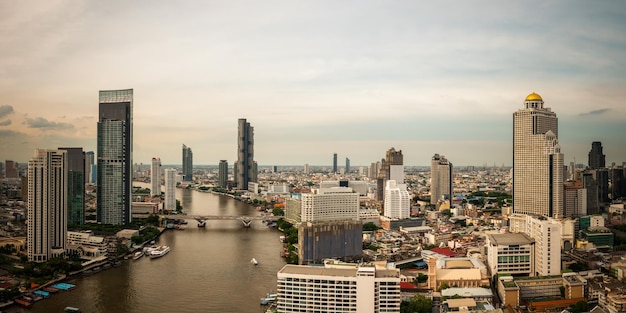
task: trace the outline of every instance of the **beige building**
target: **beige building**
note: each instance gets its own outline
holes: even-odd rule
[[[485,265],[475,258],[443,258],[439,259],[431,258],[428,261],[428,289],[437,290],[445,286],[463,288],[472,288],[476,287],[489,286],[489,276]]]
[[[558,141],[558,121],[555,113],[548,108],[544,106],[544,102],[539,94],[533,93],[526,97],[523,108],[513,114],[513,209],[515,213],[535,214],[552,217],[563,217],[563,158]]]
[[[513,275],[524,275],[533,276],[535,272],[534,264],[535,248],[535,240],[523,233],[507,233],[503,234],[488,234],[486,243],[487,247],[487,261],[491,275],[499,273],[507,273]]]
[[[509,230],[513,233],[524,233],[535,240],[535,276],[541,276],[560,275],[561,267],[561,249],[562,225],[561,221],[550,218],[544,216],[532,215],[515,214],[509,217]]]

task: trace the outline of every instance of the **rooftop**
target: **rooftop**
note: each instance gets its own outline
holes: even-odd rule
[[[519,245],[530,244],[536,241],[523,233],[505,233],[503,234],[488,234],[489,241],[497,245]]]

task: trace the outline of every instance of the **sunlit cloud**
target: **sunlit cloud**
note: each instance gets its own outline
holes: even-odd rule
[[[71,124],[67,123],[50,121],[46,119],[41,117],[36,117],[38,118],[26,118],[25,123],[28,127],[32,128],[45,129],[71,129],[75,127]]]

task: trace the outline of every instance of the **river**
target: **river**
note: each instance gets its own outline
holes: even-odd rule
[[[125,261],[121,266],[105,270],[90,276],[74,278],[67,281],[78,286],[72,291],[62,291],[34,304],[29,310],[13,306],[8,312],[62,312],[65,306],[77,307],[86,313],[162,312],[262,312],[259,300],[269,292],[276,292],[276,273],[286,263],[280,256],[281,244],[279,240],[280,232],[269,228],[260,221],[253,221],[250,228],[243,228],[240,221],[207,221],[206,228],[198,228],[196,222],[191,220],[184,231],[169,230],[162,234],[157,244],[171,246],[170,253],[159,259],[144,258]],[[187,214],[226,215],[258,215],[254,207],[228,197],[177,188],[177,197]],[[256,267],[250,261],[254,257],[259,263]],[[138,186],[149,188],[148,184],[134,183]]]

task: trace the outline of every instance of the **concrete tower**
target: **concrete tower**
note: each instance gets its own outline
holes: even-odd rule
[[[123,225],[131,222],[132,171],[133,139],[133,88],[124,90],[108,90],[99,92],[99,118],[97,136],[97,222],[104,224]]]
[[[169,211],[176,211],[176,193],[175,195],[176,187],[176,169],[166,169],[164,172],[165,191],[165,195],[164,210]]]
[[[386,158],[382,160],[382,164],[379,169],[377,177],[377,200],[384,201],[385,188],[387,180],[395,180],[397,184],[404,184],[404,176],[403,157],[402,150],[397,151],[392,146],[386,153]]]
[[[562,217],[563,199],[563,158],[558,141],[558,121],[555,113],[544,107],[544,102],[538,94],[532,93],[526,97],[523,108],[513,114],[513,209],[515,213],[534,214],[551,217]]]
[[[254,128],[243,118],[238,120],[238,135],[237,139],[238,145],[238,152],[237,150],[238,159],[235,165],[236,169],[236,176],[235,180],[237,184],[237,188],[241,190],[248,189],[248,182],[257,182],[257,164],[254,160]]]
[[[182,165],[183,181],[187,181],[188,182],[193,181],[193,154],[191,148],[183,144],[182,149]]]
[[[151,196],[160,196],[161,194],[161,163],[160,158],[153,157],[152,159],[151,168]]]
[[[592,142],[592,146],[590,151],[588,155],[588,165],[590,169],[594,169],[603,168],[605,167],[605,155],[603,154],[603,150],[601,142]]]
[[[219,187],[225,189],[227,188],[228,176],[228,164],[227,160],[220,160],[219,164],[219,168],[218,177]]]
[[[436,204],[440,200],[449,200],[451,201],[453,193],[452,181],[453,177],[453,165],[442,155],[436,154],[432,157],[431,164],[431,193],[430,204]]]

